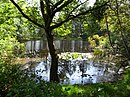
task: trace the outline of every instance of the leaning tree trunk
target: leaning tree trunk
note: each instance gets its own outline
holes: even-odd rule
[[[51,62],[50,75],[50,82],[59,82],[58,73],[58,54],[57,56],[56,52],[53,42],[53,35],[49,34],[48,33],[50,32],[47,32],[47,36],[48,46],[50,52],[51,58]]]

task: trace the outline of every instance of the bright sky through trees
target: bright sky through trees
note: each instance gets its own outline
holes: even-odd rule
[[[89,2],[88,6],[93,6],[96,1],[97,0],[91,0],[87,1]]]
[[[96,1],[97,0],[88,0],[88,6],[93,6]],[[28,0],[28,2],[36,2],[37,0]],[[81,2],[87,1],[85,0],[81,0]],[[40,0],[38,0],[38,3],[39,3]],[[15,0],[13,1],[17,1],[19,0]]]
[[[88,0],[88,7],[91,6],[93,6],[96,1],[97,0]],[[81,2],[87,1],[85,0],[81,0]]]

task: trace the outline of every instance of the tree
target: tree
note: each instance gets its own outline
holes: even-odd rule
[[[14,9],[14,5],[9,3],[10,2],[5,1],[4,2],[0,2],[0,25],[1,29],[0,30],[1,34],[4,34],[0,36],[1,39],[6,36],[11,35],[9,36],[14,37],[20,42],[24,42],[22,41],[27,40],[34,37],[35,39],[36,35],[38,36],[38,33],[39,27],[38,27],[34,25],[26,19],[20,14],[19,13],[15,7]],[[36,14],[39,19],[39,16],[37,14],[38,12],[36,8],[35,7],[31,7],[28,9],[28,7],[25,11],[29,13],[29,11],[27,10],[32,10],[34,12],[36,12],[32,14],[35,16]],[[25,2],[18,2],[20,5],[25,6]],[[35,34],[35,37],[34,36]]]
[[[129,32],[130,32],[129,24],[130,26],[130,21],[129,16],[130,18],[129,7],[129,1],[127,0],[110,0],[109,7],[107,11],[106,12],[106,18],[104,19],[106,23],[107,21],[107,27],[110,31],[112,33],[109,33],[111,37],[111,44],[112,44],[114,49],[115,49],[117,54],[122,54],[123,56],[124,57],[128,59],[129,61],[130,59],[130,47],[129,42],[130,36]]]
[[[24,44],[21,44],[21,43],[17,41],[16,37],[17,35],[16,31],[17,29],[15,22],[14,22],[16,19],[19,20],[19,17],[22,15],[17,14],[16,9],[14,9],[13,4],[11,4],[4,2],[4,4],[0,2],[0,7],[1,5],[0,10],[0,63],[8,63],[8,62],[10,63],[11,62],[13,58],[18,57],[18,55],[21,56],[23,51],[24,51]]]
[[[82,2],[79,0],[39,0],[40,2],[40,6],[39,4],[41,15],[42,13],[42,21],[40,21],[40,23],[35,19],[34,19],[30,16],[24,13],[22,9],[14,0],[10,0],[17,8],[22,15],[31,22],[40,27],[44,29],[45,31],[48,43],[48,45],[51,57],[51,62],[50,77],[50,81],[54,81],[59,82],[59,80],[57,72],[58,68],[58,57],[55,48],[53,44],[54,36],[53,30],[61,26],[65,23],[73,19],[80,17],[80,16],[85,15],[90,12],[94,10],[96,10],[102,8],[104,6],[106,6],[108,2],[106,2],[99,6],[93,8],[87,9],[84,8],[87,1],[87,0],[84,1],[86,2]],[[56,14],[60,14],[57,16],[56,18]],[[62,15],[60,18],[61,13]],[[80,8],[80,12],[79,10]]]

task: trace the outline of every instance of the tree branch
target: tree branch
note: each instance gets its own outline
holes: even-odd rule
[[[10,0],[16,7],[18,10],[23,16],[24,17],[29,20],[29,21],[42,28],[45,28],[44,25],[42,25],[33,20],[26,15],[19,6],[20,5],[16,4],[14,0]]]
[[[45,22],[45,20],[44,13],[45,15],[44,8],[44,4],[42,0],[40,0],[40,8],[42,15],[42,16]]]
[[[83,15],[85,15],[94,10],[100,9],[101,8],[107,5],[108,2],[104,3],[103,5],[95,7],[95,8],[87,10],[78,14],[74,16],[75,15],[71,15],[65,19],[66,20],[59,22],[61,23],[54,24],[56,25],[51,26],[51,29],[55,29],[55,28],[59,27],[66,22],[68,22],[68,21],[79,17]]]
[[[120,28],[120,32],[123,45],[126,51],[127,56],[128,56],[129,61],[130,59],[130,51],[128,47],[127,42],[125,40],[124,33],[123,35],[123,30],[121,22],[119,15],[119,9],[118,0],[115,0],[116,4],[116,6],[117,12],[115,13],[117,17]]]
[[[85,1],[79,4],[74,8],[73,9],[69,14],[68,17],[70,17],[72,13],[73,12],[80,6],[87,2],[88,0]]]
[[[55,10],[54,9],[54,13],[61,11],[61,10],[73,1],[74,0],[67,0],[67,1]]]
[[[59,5],[65,0],[60,0],[60,1],[55,4],[54,3],[53,10],[59,6],[57,5]]]
[[[53,15],[50,13],[52,13],[51,9],[52,10],[50,7],[50,1],[49,0],[45,0],[46,8],[46,10],[49,16]],[[42,0],[42,2],[43,2],[43,1]]]
[[[110,44],[113,49],[114,49],[111,39],[110,31],[109,28],[107,18],[106,14],[105,17],[105,19],[107,32]]]

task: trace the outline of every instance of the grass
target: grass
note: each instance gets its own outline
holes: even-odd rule
[[[128,88],[126,88],[127,85],[126,84],[122,84],[122,82],[118,82],[114,83],[100,83],[88,85],[70,85],[62,86],[63,91],[66,92],[67,92],[67,97],[129,97],[129,92],[130,92]]]

